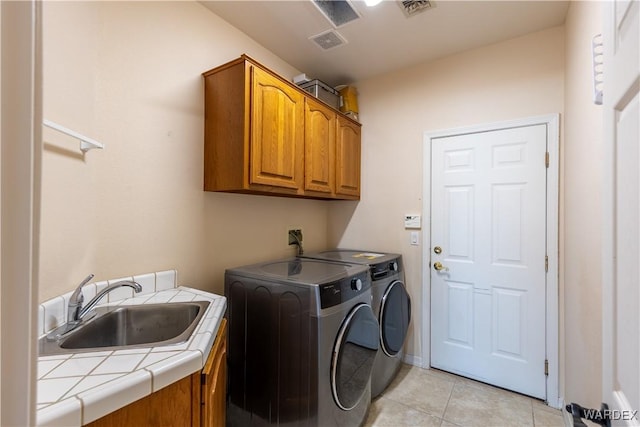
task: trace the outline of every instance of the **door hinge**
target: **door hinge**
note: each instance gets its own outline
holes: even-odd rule
[[[544,372],[545,376],[548,376],[549,374],[549,364],[548,359],[545,359],[544,368]]]
[[[546,168],[549,168],[550,160],[550,156],[549,152],[546,152],[545,155],[545,164]]]
[[[545,272],[548,272],[549,268],[549,260],[548,256],[545,256]]]

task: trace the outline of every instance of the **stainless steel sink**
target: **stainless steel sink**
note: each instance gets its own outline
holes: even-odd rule
[[[152,304],[96,308],[96,316],[74,330],[56,339],[44,337],[39,340],[39,354],[43,355],[95,351],[102,351],[141,347],[154,347],[182,343],[189,339],[209,305],[208,301]]]

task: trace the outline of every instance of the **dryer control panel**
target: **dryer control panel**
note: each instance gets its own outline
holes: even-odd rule
[[[375,281],[399,274],[402,270],[402,262],[401,258],[397,258],[392,260],[383,262],[376,264],[370,266],[371,279]]]
[[[321,309],[323,309],[338,305],[355,297],[370,289],[371,285],[370,279],[367,273],[362,273],[355,276],[348,277],[335,282],[319,285],[320,297],[320,303]]]

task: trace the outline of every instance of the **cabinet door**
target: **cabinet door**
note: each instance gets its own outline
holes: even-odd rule
[[[335,186],[335,150],[336,128],[336,113],[319,102],[306,98],[305,107],[305,190],[321,192],[330,194],[334,192]]]
[[[134,402],[86,425],[88,427],[112,427],[135,426],[157,426],[190,427],[198,425],[197,421],[200,415],[195,412],[198,408],[193,408],[192,395],[193,386],[200,386],[197,376],[190,375],[141,399]]]
[[[359,197],[360,193],[360,173],[361,151],[361,131],[360,126],[343,117],[338,117],[338,129],[336,143],[336,194]]]
[[[250,176],[250,184],[257,184],[294,189],[301,189],[303,176],[304,96],[293,88],[286,85],[270,74],[256,67],[251,67],[252,77]]]
[[[227,375],[226,352],[227,342],[226,319],[223,318],[219,330],[218,335],[215,341],[207,361],[202,371],[202,411],[201,422],[202,427],[224,427],[226,423],[226,409]]]

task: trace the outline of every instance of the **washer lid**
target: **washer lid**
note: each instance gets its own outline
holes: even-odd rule
[[[331,263],[313,259],[299,258],[292,258],[288,259],[250,265],[227,270],[226,272],[247,277],[262,278],[270,278],[274,280],[281,280],[303,284],[316,285],[334,281],[366,272],[367,267],[360,265]]]
[[[355,264],[368,265],[372,265],[384,262],[389,262],[398,259],[401,255],[390,253],[385,253],[373,251],[346,249],[334,249],[305,255],[306,258],[321,259],[344,262]]]

